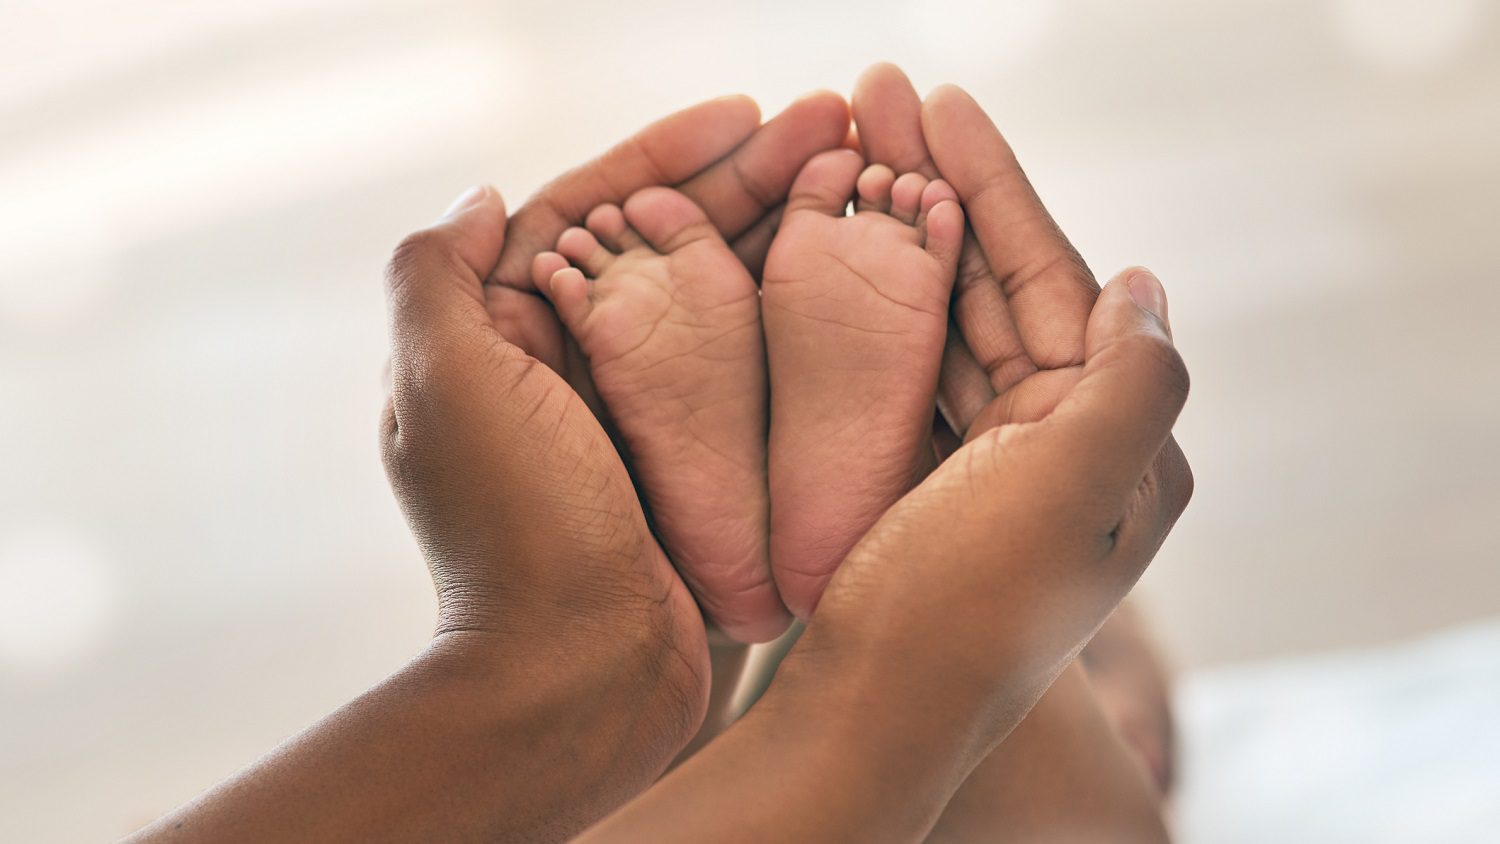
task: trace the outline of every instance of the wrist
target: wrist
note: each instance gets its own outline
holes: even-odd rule
[[[851,601],[846,594],[820,605],[797,648],[788,655],[776,677],[786,694],[829,712],[856,713],[852,727],[888,731],[895,741],[915,736],[923,746],[948,748],[944,753],[962,768],[976,764],[1011,733],[1070,660],[1074,651],[1032,617],[1034,608],[1018,607],[1002,616],[951,611],[964,605],[960,600],[919,601],[909,591],[894,597],[871,590],[855,590]],[[868,747],[870,753],[901,748]]]
[[[514,737],[520,728],[536,736],[536,741],[567,748],[576,782],[597,778],[603,787],[610,779],[650,783],[697,732],[707,706],[709,674],[700,625],[696,644],[689,632],[663,630],[664,620],[641,614],[608,620],[593,615],[587,625],[549,629],[525,624],[482,629],[448,629],[437,634],[421,659],[439,666],[474,705],[468,711],[500,735]]]

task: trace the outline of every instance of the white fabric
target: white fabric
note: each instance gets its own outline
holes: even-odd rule
[[[1183,778],[1175,809],[1178,839],[1186,844],[1336,843],[1385,844],[1493,844],[1500,841],[1500,618],[1387,648],[1307,657],[1207,671],[1184,679],[1177,698],[1183,743]]]

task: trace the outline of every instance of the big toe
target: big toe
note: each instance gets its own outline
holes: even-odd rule
[[[662,187],[650,187],[637,192],[628,199],[624,207],[624,219],[659,253],[672,253],[691,243],[707,239],[722,241],[721,236],[703,211],[691,200],[676,190]]]
[[[788,212],[810,210],[831,216],[843,216],[851,199],[855,195],[857,181],[865,163],[860,154],[852,150],[841,149],[823,152],[806,163],[790,189],[787,202]]]

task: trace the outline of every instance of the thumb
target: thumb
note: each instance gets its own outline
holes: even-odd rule
[[[428,328],[454,317],[484,319],[484,297],[482,284],[498,260],[505,236],[507,217],[503,199],[493,187],[475,186],[456,199],[436,224],[407,236],[395,250],[386,274],[388,304],[395,334],[399,335],[406,330]]]
[[[1166,295],[1158,279],[1146,269],[1136,268],[1120,274],[1103,289],[1091,312],[1085,335],[1085,363],[1082,377],[1045,422],[1049,437],[1057,437],[1057,458],[1072,477],[1089,478],[1093,491],[1122,502],[1137,488],[1166,441],[1189,393],[1189,375],[1174,346],[1166,320]]]

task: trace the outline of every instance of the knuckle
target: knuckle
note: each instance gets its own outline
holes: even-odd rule
[[[1174,459],[1169,460],[1162,470],[1164,476],[1170,478],[1170,482],[1166,484],[1166,505],[1173,521],[1184,512],[1194,494],[1195,480],[1190,466],[1180,450],[1174,449]]]
[[[1162,533],[1169,532],[1188,505],[1194,490],[1194,479],[1192,471],[1182,451],[1175,441],[1169,439],[1146,475],[1139,490],[1139,494],[1151,512],[1157,513]]]
[[[389,290],[395,294],[427,268],[435,264],[445,265],[451,262],[451,245],[447,233],[432,229],[423,229],[406,236],[397,244],[387,267],[386,278]]]
[[[1153,377],[1166,391],[1183,401],[1188,396],[1191,386],[1190,375],[1185,362],[1176,348],[1163,338],[1146,335],[1134,335],[1121,340],[1120,355],[1148,361]]]

